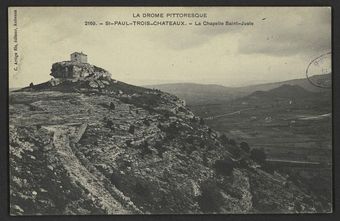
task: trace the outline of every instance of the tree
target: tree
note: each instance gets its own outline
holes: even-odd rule
[[[248,144],[249,143],[243,142],[240,143],[240,148],[246,152],[250,153],[248,152],[250,152],[250,148]]]
[[[29,85],[30,88],[31,86],[31,89],[34,85],[32,81]]]
[[[251,159],[263,165],[265,163],[266,159],[266,154],[263,148],[259,149],[257,148],[255,148],[251,150],[250,157]]]

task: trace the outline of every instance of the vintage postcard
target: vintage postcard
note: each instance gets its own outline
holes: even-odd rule
[[[333,212],[332,161],[332,99],[331,8],[327,7],[10,7],[8,15],[9,47],[9,135],[10,214],[15,216],[26,215],[100,215],[135,214],[264,214],[329,213]]]

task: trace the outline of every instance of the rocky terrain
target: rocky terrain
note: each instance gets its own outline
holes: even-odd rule
[[[308,191],[295,184],[292,180],[275,171],[267,171],[265,163],[250,150],[207,127],[203,120],[193,114],[178,97],[164,92],[134,86],[112,79],[107,75],[87,74],[80,78],[68,80],[57,78],[45,83],[10,92],[9,99],[10,179],[10,211],[12,215],[89,214],[164,214],[177,213],[181,214],[220,213],[304,213],[325,212],[324,206]]]

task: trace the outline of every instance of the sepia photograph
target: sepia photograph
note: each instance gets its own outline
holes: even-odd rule
[[[332,71],[332,7],[89,7],[8,7],[8,72],[9,200],[10,216],[61,215],[209,214],[327,214],[333,212]]]

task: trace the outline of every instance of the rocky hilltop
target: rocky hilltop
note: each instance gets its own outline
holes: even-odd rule
[[[290,179],[274,171],[268,170],[260,154],[243,144],[239,144],[225,136],[220,134],[206,126],[203,120],[196,116],[185,106],[184,102],[173,95],[156,90],[134,86],[112,79],[110,74],[103,69],[91,65],[71,62],[62,62],[52,65],[52,80],[39,85],[35,85],[10,93],[9,97],[10,129],[10,211],[12,215],[49,214],[128,214],[149,213],[153,214],[166,213],[276,213],[316,212],[323,210],[323,205],[305,190],[298,187]]]
[[[74,61],[65,61],[61,62],[57,62],[52,65],[51,73],[50,75],[54,77],[49,81],[52,86],[54,86],[66,81],[70,81],[74,82],[81,81],[91,81],[93,87],[94,85],[95,88],[96,83],[94,83],[94,80],[101,79],[105,79],[110,80],[111,78],[111,73],[103,69],[88,63],[82,63]],[[98,85],[96,86],[100,86],[102,85]]]

